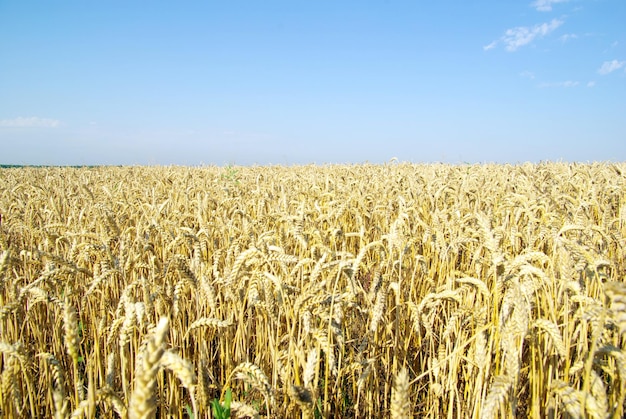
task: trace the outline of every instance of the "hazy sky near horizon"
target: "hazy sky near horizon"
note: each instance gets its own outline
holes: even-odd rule
[[[396,156],[400,161],[435,162],[617,161],[626,159],[626,0],[431,1],[170,1],[0,0],[0,164],[96,165],[101,164],[201,165],[206,164],[280,164],[385,162]]]

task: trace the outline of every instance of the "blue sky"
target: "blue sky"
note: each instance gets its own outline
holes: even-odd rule
[[[167,165],[280,164],[385,162],[393,157],[411,162],[517,162],[549,160],[576,161],[626,161],[626,2],[622,0],[456,1],[181,1],[58,1],[0,0],[0,164],[152,164]]]

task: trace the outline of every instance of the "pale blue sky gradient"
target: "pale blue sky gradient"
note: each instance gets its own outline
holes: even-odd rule
[[[392,157],[411,162],[516,162],[548,160],[579,161],[626,161],[626,1],[620,0],[461,1],[418,2],[414,1],[144,1],[0,0],[0,164],[92,165],[97,164],[278,164],[386,162]]]

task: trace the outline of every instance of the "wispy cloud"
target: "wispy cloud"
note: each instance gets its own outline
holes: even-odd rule
[[[587,83],[587,87],[591,88],[595,86],[596,82],[594,81],[590,81]]]
[[[4,119],[0,120],[0,127],[10,127],[29,128],[33,127],[56,128],[62,123],[58,120],[46,118],[32,117],[18,117],[11,119]]]
[[[542,38],[552,32],[563,24],[565,21],[558,19],[553,19],[552,21],[541,24],[538,24],[531,27],[527,26],[522,26],[508,29],[502,37],[488,45],[483,47],[484,50],[489,50],[495,47],[500,41],[504,44],[507,51],[512,52],[525,45],[529,44],[538,38]]]
[[[483,45],[483,50],[487,51],[492,49],[496,46],[498,42],[496,41],[494,41],[489,44],[484,46]]]
[[[552,5],[558,3],[564,3],[570,1],[568,0],[537,0],[530,4],[533,7],[538,11],[546,12],[547,11],[551,11],[552,9]]]
[[[602,65],[598,70],[598,73],[602,75],[606,75],[612,72],[620,69],[626,65],[626,61],[623,61],[614,60],[610,61],[605,61]]]
[[[524,71],[520,73],[520,75],[521,77],[531,79],[531,80],[535,79],[535,76],[533,72],[529,71]]]
[[[566,42],[570,40],[577,39],[578,37],[578,35],[574,34],[565,34],[559,37],[559,38],[562,42]]]
[[[557,88],[569,88],[578,86],[580,83],[577,81],[572,81],[568,80],[568,81],[559,82],[545,83],[541,83],[538,87],[544,88],[548,88],[552,87]]]

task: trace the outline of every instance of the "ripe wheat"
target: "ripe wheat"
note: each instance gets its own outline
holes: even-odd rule
[[[570,417],[623,418],[626,395],[626,245],[626,167],[623,163],[485,165],[405,164],[286,167],[132,167],[0,169],[0,417],[182,417],[211,418],[211,401],[223,401],[227,389],[233,393],[232,414],[246,417]]]

